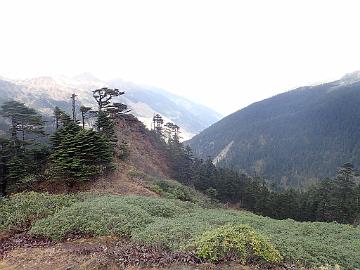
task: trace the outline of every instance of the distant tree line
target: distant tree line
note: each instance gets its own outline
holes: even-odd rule
[[[112,98],[125,94],[117,89],[101,88],[93,91],[93,96],[98,106],[97,110],[93,110],[89,107],[80,106],[81,122],[76,119],[76,94],[71,95],[72,105],[72,116],[55,106],[54,117],[55,131],[50,136],[44,132],[45,122],[40,114],[22,103],[15,101],[5,102],[0,108],[0,116],[4,117],[10,124],[9,137],[0,137],[0,195],[4,195],[9,192],[24,189],[35,180],[48,179],[57,179],[63,181],[70,186],[77,181],[87,180],[103,173],[111,168],[117,140],[114,128],[114,119],[119,115],[130,112],[125,104],[112,102]],[[91,117],[95,117],[95,130],[91,127],[85,129],[85,120]],[[50,144],[45,143],[38,139],[42,137],[50,137]],[[119,147],[124,148],[125,144]]]
[[[215,166],[210,158],[206,160],[199,159],[194,156],[190,147],[180,142],[179,137],[179,130],[171,132],[166,131],[165,126],[155,125],[154,133],[162,141],[169,156],[170,163],[173,170],[173,177],[180,182],[193,187],[206,194],[211,198],[220,202],[233,204],[261,215],[268,216],[277,219],[292,219],[300,221],[315,221],[330,222],[335,221],[341,223],[360,224],[360,187],[353,165],[349,163],[344,164],[338,171],[335,178],[326,178],[304,191],[297,189],[288,189],[281,191],[275,191],[260,177],[252,177],[246,174],[231,169]],[[162,121],[157,115],[155,121]]]

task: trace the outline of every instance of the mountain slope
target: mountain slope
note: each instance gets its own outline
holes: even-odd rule
[[[126,95],[122,96],[120,100],[128,105],[132,109],[132,113],[145,123],[149,128],[152,122],[152,118],[155,113],[160,113],[166,121],[174,122],[182,128],[183,132],[183,137],[187,139],[198,133],[213,123],[220,119],[220,115],[214,111],[210,109],[178,96],[157,88],[136,85],[136,84],[123,81],[119,79],[110,81],[109,82],[100,80],[88,73],[84,73],[72,78],[61,77],[57,78],[45,77],[41,77],[23,80],[0,80],[0,104],[13,98],[41,111],[47,115],[51,115],[54,107],[58,106],[70,112],[70,95],[75,92],[79,97],[79,101],[85,105],[95,107],[96,105],[93,99],[91,90],[103,87],[113,87],[125,91]]]
[[[283,186],[303,186],[322,177],[334,174],[337,167],[346,162],[352,162],[356,167],[360,166],[360,83],[355,73],[340,80],[316,86],[302,87],[253,104],[228,116],[205,130],[188,142],[198,155],[204,158],[208,156],[214,157],[214,161],[220,165],[232,166],[237,169],[264,176]]]

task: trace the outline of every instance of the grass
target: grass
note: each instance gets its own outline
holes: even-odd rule
[[[276,248],[287,263],[294,263],[305,266],[340,265],[345,269],[360,269],[360,228],[333,223],[326,223],[296,222],[292,220],[276,220],[243,211],[204,208],[198,204],[171,199],[153,198],[137,196],[98,195],[92,196],[53,195],[32,193],[22,193],[0,202],[1,217],[0,230],[16,227],[28,222],[32,224],[29,233],[48,237],[57,240],[63,239],[67,234],[77,232],[95,235],[103,235],[128,236],[137,242],[154,245],[159,245],[172,250],[179,250],[194,249],[196,241],[207,231],[213,230],[225,225],[236,225],[245,224],[264,237]],[[13,217],[10,213],[16,213]]]

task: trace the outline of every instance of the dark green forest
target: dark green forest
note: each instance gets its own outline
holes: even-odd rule
[[[292,219],[300,221],[314,221],[347,223],[356,225],[360,223],[360,186],[354,166],[350,163],[345,163],[338,169],[335,178],[325,178],[304,190],[291,188],[281,191],[275,190],[261,177],[253,177],[235,170],[221,167],[216,167],[210,159],[204,160],[194,157],[192,149],[179,141],[179,134],[177,128],[164,126],[164,129],[156,129],[153,134],[161,142],[166,150],[173,169],[173,178],[186,185],[191,186],[206,194],[215,201],[227,204],[228,203],[259,214],[277,219]]]
[[[339,81],[315,86],[303,87],[253,104],[226,117],[202,132],[187,143],[191,146],[197,156],[206,159],[210,156],[214,159],[225,147],[230,145],[229,150],[223,159],[218,162],[219,166],[232,168],[236,170],[268,179],[280,189],[289,187],[304,188],[328,176],[335,177],[338,167],[347,162],[352,163],[356,168],[360,168],[360,83],[343,84]]]

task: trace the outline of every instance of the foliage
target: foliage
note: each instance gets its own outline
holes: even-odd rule
[[[99,133],[100,132],[105,135],[107,139],[113,143],[116,143],[117,139],[116,138],[114,128],[114,123],[107,112],[101,111],[100,112],[99,110],[98,115],[96,122],[96,125],[98,129]]]
[[[85,128],[85,119],[89,113],[91,109],[91,107],[82,106],[80,107],[81,117],[81,121],[83,129]]]
[[[39,219],[44,218],[55,213],[63,208],[71,205],[80,200],[79,198],[73,195],[52,195],[45,193],[25,192],[23,193],[19,193],[8,198],[4,198],[0,200],[0,211],[1,215],[0,224],[0,230],[15,230],[28,225]]]
[[[305,191],[290,189],[279,191],[275,191],[268,186],[265,180],[259,177],[254,177],[226,168],[219,168],[214,165],[211,159],[204,161],[192,157],[192,152],[179,142],[168,142],[168,152],[172,161],[172,167],[175,179],[183,183],[194,187],[202,192],[207,193],[213,201],[218,200],[225,203],[230,203],[237,204],[241,207],[257,213],[279,219],[283,219],[290,218],[301,221],[336,221],[340,223],[358,224],[360,221],[360,184],[357,180],[356,174],[351,163],[347,163],[342,166],[334,179],[325,179],[314,185]]]
[[[345,269],[353,269],[360,268],[360,228],[336,223],[306,222],[298,222],[291,220],[276,220],[266,217],[262,217],[248,212],[220,209],[206,209],[191,203],[175,200],[134,196],[96,195],[81,194],[77,195],[55,195],[32,193],[23,193],[0,200],[0,212],[5,214],[5,219],[1,219],[0,229],[18,229],[31,223],[30,234],[49,237],[53,239],[63,239],[68,233],[81,233],[95,235],[106,235],[131,236],[134,241],[152,245],[159,245],[173,250],[186,249],[192,250],[200,240],[206,231],[213,230],[225,225],[231,224],[236,227],[242,224],[247,224],[258,233],[265,237],[282,255],[285,263],[294,264],[305,266],[340,265]],[[225,232],[237,233],[232,228]],[[208,233],[209,239],[216,233]]]
[[[30,234],[45,236],[57,240],[64,238],[67,234],[74,233],[79,233],[95,235],[115,235],[122,236],[129,235],[133,229],[141,227],[152,221],[151,216],[144,210],[134,205],[127,204],[123,204],[121,199],[120,201],[110,197],[99,197],[101,198],[90,199],[76,204],[57,212],[54,216],[35,222],[30,231]]]
[[[154,217],[158,217],[171,218],[175,217],[179,215],[192,212],[194,210],[199,208],[198,206],[192,203],[188,202],[183,202],[178,200],[168,199],[167,200],[155,198],[148,197],[130,196],[126,196],[122,198],[123,203],[127,204],[134,205],[141,208]]]
[[[290,220],[276,220],[246,212],[231,211],[222,209],[200,209],[188,214],[181,215],[177,217],[169,219],[157,219],[152,223],[143,228],[135,230],[132,235],[133,239],[142,243],[152,244],[154,243],[174,250],[191,248],[192,244],[206,231],[228,224],[247,224],[253,228],[262,235],[266,236],[283,257],[285,262],[304,266],[340,265],[346,269],[355,269],[360,267],[360,255],[358,251],[360,247],[360,228],[356,228],[349,225],[342,225],[334,223],[315,223],[307,222],[303,223]]]
[[[195,203],[200,203],[204,201],[205,200],[205,196],[191,188],[183,185],[176,181],[170,180],[159,180],[154,183],[151,187],[153,191],[158,193],[167,198],[174,199],[178,199],[182,201],[187,201]]]
[[[25,134],[37,134],[44,135],[43,127],[44,129],[44,123],[40,114],[39,114],[33,109],[26,106],[22,103],[15,101],[9,101],[2,104],[0,111],[0,115],[4,117],[9,118],[11,122],[11,126],[10,130],[11,134],[11,139],[14,143],[18,143],[18,132],[22,132],[22,141],[25,141]]]
[[[34,177],[42,171],[49,155],[49,150],[48,146],[41,144],[34,144],[25,149],[21,150],[15,155],[9,155],[7,163],[7,177],[9,181],[9,188],[17,184],[21,184],[22,180],[29,177]]]
[[[1,186],[0,195],[5,195],[10,189],[17,189],[17,186],[23,178],[32,176],[38,173],[44,168],[44,161],[48,158],[48,148],[35,141],[38,135],[44,136],[44,122],[40,114],[39,114],[33,109],[29,108],[22,103],[14,101],[8,101],[3,104],[0,109],[0,115],[9,119],[11,123],[10,131],[11,135],[10,139],[0,139],[0,178]]]
[[[244,264],[250,262],[257,261],[269,263],[279,263],[282,259],[280,254],[270,243],[257,233],[250,227],[246,225],[227,225],[205,232],[195,241],[196,253],[200,259],[209,260],[213,262],[218,262],[223,260],[230,256],[234,256]]]
[[[108,195],[88,199],[82,202],[75,204],[56,213],[52,216],[42,220],[37,221],[32,227],[30,232],[31,234],[45,236],[54,239],[62,239],[68,234],[73,232],[96,235],[115,235],[119,236],[130,235],[133,230],[143,227],[154,220],[154,217],[174,217],[191,211],[195,206],[191,204],[185,203],[178,201],[132,196],[112,196]]]
[[[100,174],[106,170],[108,165],[111,163],[113,154],[111,145],[103,135],[97,132],[90,130],[79,129],[72,121],[71,123],[63,128],[61,128],[55,133],[54,138],[56,137],[56,143],[59,145],[55,145],[53,152],[50,157],[52,162],[51,164],[50,173],[54,178],[61,178],[71,183],[72,181],[81,180],[87,180],[95,176]]]

